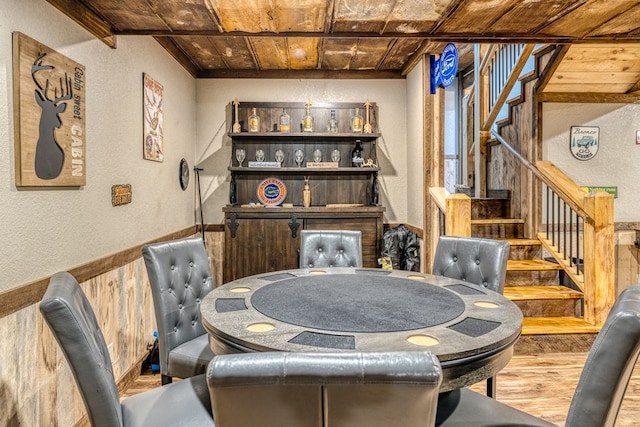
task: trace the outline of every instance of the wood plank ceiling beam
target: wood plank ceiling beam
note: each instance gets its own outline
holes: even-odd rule
[[[108,21],[90,9],[82,2],[71,0],[46,0],[63,13],[69,17],[96,37],[110,47],[115,49],[117,46],[117,38],[114,33],[114,29]]]
[[[201,30],[114,30],[113,34],[117,35],[138,36],[170,36],[237,37],[282,37],[331,38],[427,38],[433,41],[443,42],[476,43],[530,43],[535,42],[543,44],[548,43],[554,44],[577,43],[635,43],[640,42],[640,35],[618,35],[596,36],[581,38],[566,36],[538,35],[526,34],[509,34],[511,35],[489,33],[478,35],[453,33],[411,32],[386,32],[382,33],[374,32],[284,32],[277,33],[273,32],[250,32],[236,31],[224,32]]]

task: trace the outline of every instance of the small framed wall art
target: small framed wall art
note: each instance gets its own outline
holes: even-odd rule
[[[162,162],[164,158],[163,148],[163,86],[144,72],[143,77],[143,158],[149,160]]]

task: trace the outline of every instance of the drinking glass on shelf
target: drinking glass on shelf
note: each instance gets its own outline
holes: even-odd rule
[[[321,162],[322,160],[322,153],[320,149],[316,149],[313,153],[313,158],[314,162]]]
[[[331,158],[333,162],[338,163],[340,162],[340,151],[336,149],[334,149],[331,154]]]
[[[236,158],[240,167],[242,167],[242,164],[245,159],[246,155],[246,150],[241,148],[237,148],[235,152]]]
[[[281,164],[283,163],[284,159],[284,152],[280,149],[278,149],[275,154],[275,160]]]
[[[265,157],[265,155],[264,150],[260,149],[257,149],[256,152],[256,161],[261,162],[263,162]]]
[[[302,150],[296,150],[295,155],[295,161],[299,168],[302,164],[304,160],[304,154]]]

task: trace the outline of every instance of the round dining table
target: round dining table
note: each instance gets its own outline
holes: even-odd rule
[[[263,351],[314,352],[429,350],[437,356],[443,368],[442,392],[468,386],[493,376],[508,363],[513,353],[513,346],[521,334],[523,316],[519,308],[504,296],[481,286],[458,280],[410,271],[357,268],[307,268],[265,273],[239,279],[213,289],[201,302],[202,321],[209,335],[210,344],[215,354]]]

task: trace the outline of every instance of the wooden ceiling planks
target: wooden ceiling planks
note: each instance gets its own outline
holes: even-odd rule
[[[258,62],[258,69],[263,70],[275,70],[282,69],[286,70],[290,69],[289,46],[287,42],[287,38],[267,38],[255,37],[251,39],[251,44]]]
[[[217,0],[211,2],[225,32],[231,32],[238,31],[252,33],[268,32],[272,33],[297,32],[322,32],[325,27],[327,0],[299,0],[295,1],[251,0]]]
[[[198,31],[215,32],[220,30],[220,26],[214,13],[207,6],[205,2],[186,1],[176,1],[148,0],[154,10],[172,30],[187,28],[192,31]]]
[[[514,2],[507,12],[500,16],[494,24],[489,27],[489,32],[495,34],[508,35],[515,32],[525,35],[528,35],[538,28],[542,28],[562,15],[565,10],[570,9],[577,0],[529,0],[527,1],[518,1]]]
[[[635,31],[640,28],[640,5],[635,5],[637,6],[628,9],[606,22],[596,28],[590,35],[595,36],[605,36],[608,34],[615,34],[624,35]]]
[[[570,14],[566,14],[544,28],[540,32],[547,35],[557,35],[567,37],[581,38],[589,35],[595,30],[605,23],[628,11],[640,2],[637,0],[621,0],[605,2],[601,0],[587,0],[578,7],[574,8]]]
[[[569,47],[561,62],[545,87],[544,92],[550,93],[557,92],[580,92],[586,88],[593,93],[630,93],[640,80],[640,46],[635,44],[621,44],[617,45],[605,44],[594,45],[580,44]]]
[[[473,60],[471,43],[493,41],[555,43],[574,43],[571,47],[606,42],[614,50],[572,51],[563,62],[567,68],[559,67],[554,84],[569,86],[575,72],[603,73],[602,78],[608,82],[611,75],[618,76],[627,85],[636,71],[633,55],[640,40],[640,0],[331,0],[188,0],[47,0],[115,49],[117,34],[151,35],[195,77],[258,77],[341,78],[376,78],[402,77],[412,69],[424,53],[436,53],[449,41],[455,42],[460,52],[460,68],[464,70]],[[630,91],[638,91],[637,79]],[[586,58],[581,61],[571,61],[580,55]],[[621,47],[619,41],[627,42]]]
[[[134,30],[168,30],[170,29],[166,21],[161,18],[149,5],[146,1],[136,0],[83,0],[83,3],[87,4],[89,8],[96,11],[117,30],[133,29]]]
[[[448,34],[486,34],[491,26],[510,10],[518,5],[521,0],[489,0],[484,2],[474,1],[465,1],[457,2],[457,7],[450,11],[443,23],[439,26],[439,31]]]
[[[425,33],[430,31],[438,20],[450,2],[449,0],[432,0],[428,1],[420,0],[398,0],[386,19],[387,22],[383,32],[400,33]]]
[[[304,70],[315,69],[318,63],[318,47],[319,39],[310,37],[296,37],[287,39],[291,70]]]
[[[404,38],[400,39],[396,39],[394,43],[389,46],[389,49],[386,55],[378,66],[378,70],[401,70],[406,63],[402,58],[409,58],[419,50],[423,43],[423,39],[417,38]]]

